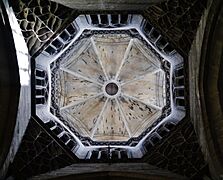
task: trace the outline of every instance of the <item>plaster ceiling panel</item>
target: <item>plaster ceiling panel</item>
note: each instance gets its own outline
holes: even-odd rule
[[[128,35],[124,34],[113,34],[115,35],[110,34],[106,35],[107,34],[103,35],[94,35],[93,37],[95,44],[97,51],[98,49],[98,54],[100,61],[101,59],[102,66],[103,66],[108,77],[108,79],[111,79],[115,77],[121,65],[122,60],[126,54],[128,45],[130,41],[130,37]]]
[[[60,112],[67,114],[71,117],[70,120],[74,122],[72,123],[79,124],[78,126],[82,127],[86,127],[86,132],[88,132],[88,134],[81,134],[84,136],[91,136],[91,134],[101,113],[106,101],[106,98],[102,95],[98,95],[100,96],[90,98],[83,101],[79,103],[72,103],[70,104],[66,107],[61,108]]]
[[[59,101],[59,106],[62,107],[66,106],[73,102],[77,102],[96,95],[100,93],[101,91],[101,86],[94,83],[81,78],[75,76],[69,73],[62,71],[60,71],[59,75],[60,79],[58,85],[60,94]]]
[[[101,141],[99,140],[108,141],[125,141],[129,139],[129,136],[126,129],[123,117],[122,115],[115,99],[110,99],[107,104],[105,109],[100,119],[100,123],[94,135],[93,139],[96,140]]]
[[[161,111],[158,109],[156,109],[134,98],[123,95],[122,97],[119,97],[119,101],[121,109],[124,115],[125,119],[126,126],[127,126],[129,130],[132,137],[137,136],[141,133],[150,125],[161,115]]]
[[[165,106],[165,102],[166,98],[165,94],[165,78],[164,73],[160,68],[160,70],[146,74],[145,76],[142,76],[139,78],[122,85],[122,91],[126,94],[135,98],[143,102],[144,103],[152,105],[152,106],[157,108],[160,109],[164,106]],[[137,87],[142,87],[140,88],[135,88]]]
[[[64,67],[63,68],[64,71],[70,72],[75,75],[77,76],[81,76],[86,79],[93,81],[91,82],[99,83],[103,83],[106,78],[101,65],[100,63],[97,55],[91,41],[87,40],[83,47],[81,48],[81,52],[78,52],[73,59],[70,64],[69,64]]]
[[[151,72],[155,71],[160,68],[160,63],[158,59],[149,51],[151,50],[143,50],[146,48],[136,39],[132,39],[128,48],[127,53],[128,54],[122,63],[122,67],[119,75],[118,78],[121,82],[124,82],[132,80]]]

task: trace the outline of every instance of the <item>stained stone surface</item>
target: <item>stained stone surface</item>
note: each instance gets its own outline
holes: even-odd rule
[[[59,102],[60,113],[62,117],[70,122],[82,136],[90,138],[97,141],[126,141],[131,138],[139,136],[144,131],[155,121],[162,115],[162,109],[166,104],[165,74],[161,67],[161,62],[146,46],[141,43],[139,39],[131,37],[128,34],[119,34],[96,34],[88,38],[83,40],[77,45],[78,49],[69,59],[61,63],[59,71],[59,80],[57,85],[60,93],[58,98]]]

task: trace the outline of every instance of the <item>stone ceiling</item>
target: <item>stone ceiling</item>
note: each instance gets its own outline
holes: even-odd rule
[[[144,29],[147,23],[140,15],[117,16],[109,15],[79,15],[72,24],[75,36],[69,45],[59,52],[49,50],[49,48],[54,49],[61,40],[62,36],[67,29],[43,52],[50,57],[50,71],[45,69],[45,75],[50,73],[49,80],[44,84],[49,84],[49,102],[46,96],[43,102],[36,106],[37,114],[44,122],[49,122],[47,116],[55,116],[49,121],[60,121],[84,144],[88,146],[107,146],[108,143],[112,145],[123,145],[123,147],[134,146],[143,142],[148,135],[164,122],[175,121],[180,121],[184,115],[184,110],[175,110],[171,112],[171,102],[173,101],[170,97],[170,80],[172,75],[170,72],[171,61],[165,59],[169,56],[176,60],[173,64],[182,66],[183,59],[173,50],[167,52],[165,49],[168,45],[167,41],[158,47],[155,47],[146,36],[158,42],[160,38],[156,37],[154,39],[152,30]],[[43,60],[45,56],[41,55],[35,59],[38,67],[43,67],[47,65]],[[134,157],[141,157],[144,152],[140,145],[136,147],[140,153],[135,153]],[[44,103],[50,104],[50,112],[44,109]],[[181,115],[177,118],[171,120],[174,115],[180,113]],[[54,55],[58,52],[58,56]]]
[[[164,86],[165,78],[171,76],[162,68],[171,66],[160,62],[152,50],[143,45],[139,39],[128,35],[122,32],[115,35],[107,33],[106,35],[97,34],[83,38],[77,45],[76,53],[68,59],[66,63],[62,61],[57,71],[59,75],[58,82],[59,93],[56,91],[60,113],[50,107],[50,112],[54,115],[65,117],[73,127],[80,134],[96,141],[126,141],[130,138],[139,136],[157,118],[162,114],[161,109],[167,104],[180,102],[187,95],[182,86],[177,86],[181,91],[173,91],[173,102],[169,101],[166,96],[169,92],[167,86]],[[50,1],[35,0],[29,1],[22,0],[11,2],[33,61],[39,56],[43,57],[42,62],[47,61],[47,57],[51,58],[65,49],[75,36],[77,32],[69,31],[70,24],[78,16],[79,12]],[[73,139],[66,128],[60,126],[58,122],[44,121],[34,114],[15,160],[12,166],[12,172],[18,176],[24,178],[76,163],[80,161],[74,152],[79,148],[76,139]],[[203,159],[194,130],[188,117],[178,124],[174,123],[167,123],[159,127],[153,135],[145,140],[143,146],[144,156],[140,160],[188,177],[197,177],[207,166]],[[168,56],[170,55],[164,52],[164,48],[168,47],[172,53],[175,48],[183,57],[187,55],[205,4],[199,0],[188,3],[183,0],[170,0],[151,6],[141,13],[152,26],[146,34],[146,29],[143,29],[147,37],[158,50]],[[86,156],[87,162],[110,161],[119,162],[128,160],[130,156],[124,149],[111,149],[107,148],[90,152]],[[54,98],[49,92],[51,88],[48,83],[56,79],[47,75],[47,70],[38,66],[34,73],[41,74],[41,78],[35,79],[36,83],[44,84],[44,88],[40,90],[33,89],[33,96],[35,100],[35,92],[44,94],[45,101],[40,101],[46,104],[49,97]],[[172,82],[174,86],[181,81],[185,87],[187,82],[179,76]],[[187,102],[176,105],[177,111],[185,111],[184,107]],[[183,76],[186,71],[182,66],[173,72],[174,76],[183,70]],[[56,50],[49,55],[46,50],[53,46]],[[62,45],[55,43],[58,38],[65,43]],[[58,64],[56,63],[47,68],[53,70]],[[71,35],[67,38],[61,35],[65,32]],[[182,96],[175,102],[175,96],[180,94]],[[188,26],[181,26],[185,22],[191,22]],[[196,6],[202,7],[197,11]],[[92,114],[96,115],[92,120]],[[84,98],[87,102],[82,102]],[[134,63],[135,59],[138,63]]]
[[[61,116],[68,119],[78,130],[81,135],[90,137],[95,140],[112,141],[120,140],[125,141],[132,137],[137,137],[155,121],[162,113],[162,109],[165,105],[165,79],[164,72],[161,68],[161,63],[158,58],[137,39],[124,34],[109,34],[105,35],[94,35],[87,39],[83,39],[72,57],[61,64],[59,71],[59,105]]]

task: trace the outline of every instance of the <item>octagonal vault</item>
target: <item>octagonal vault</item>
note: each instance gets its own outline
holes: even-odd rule
[[[59,76],[59,80],[57,85],[60,93],[58,95],[59,101],[59,105],[61,116],[72,124],[80,134],[85,137],[89,137],[97,141],[126,141],[130,138],[139,136],[144,131],[162,114],[162,109],[165,104],[165,74],[161,67],[161,62],[139,39],[131,37],[126,34],[117,33],[113,34],[107,34],[93,35],[90,37],[82,39],[76,46],[78,47],[70,58],[62,62],[58,70]]]
[[[182,83],[183,59],[147,21],[145,21],[141,15],[111,15],[81,15],[56,38],[35,60],[36,65],[34,73],[36,85],[35,86],[36,97],[35,102],[35,112],[36,118],[41,120],[71,151],[81,159],[88,159],[94,157],[98,159],[102,158],[104,153],[108,159],[114,152],[120,159],[123,155],[129,158],[141,158],[146,152],[149,147],[155,145],[157,140],[161,140],[163,135],[169,132],[172,125],[176,125],[185,115],[184,102],[184,87]]]

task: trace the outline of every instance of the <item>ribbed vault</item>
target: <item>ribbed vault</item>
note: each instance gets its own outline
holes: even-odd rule
[[[13,8],[31,56],[32,70],[32,117],[15,159],[11,166],[10,171],[14,176],[22,179],[47,172],[73,164],[99,162],[113,163],[122,162],[145,162],[189,178],[200,179],[204,174],[208,175],[208,167],[203,158],[197,138],[187,110],[189,106],[188,95],[188,74],[187,57],[206,3],[200,0],[168,0],[149,6],[144,10],[135,9],[133,14],[128,9],[121,11],[92,11],[88,12],[78,9],[71,9],[55,2],[42,0],[20,0],[11,2]]]

